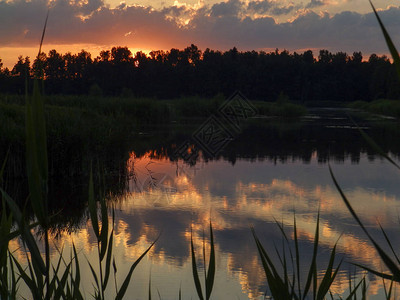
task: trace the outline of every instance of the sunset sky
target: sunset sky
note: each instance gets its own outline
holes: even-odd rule
[[[190,0],[183,2],[168,0],[164,1],[132,0],[122,1],[112,0],[0,0],[0,57],[6,66],[11,67],[17,60],[18,55],[29,55],[32,59],[36,54],[47,10],[50,6],[48,26],[44,42],[44,52],[54,48],[63,53],[70,51],[74,54],[85,48],[96,57],[101,49],[109,49],[113,46],[128,46],[133,52],[177,48],[182,49],[193,43],[203,50],[209,48],[219,50],[228,50],[235,46],[241,51],[250,50],[263,50],[270,51],[276,48],[295,51],[327,49],[331,51],[345,51],[350,54],[356,51],[362,51],[365,56],[372,53],[385,54],[387,50],[375,17],[367,0],[270,0],[250,1],[231,0],[227,1],[211,0],[200,1]],[[388,0],[375,0],[374,3],[396,44],[400,45],[400,7],[398,1]]]

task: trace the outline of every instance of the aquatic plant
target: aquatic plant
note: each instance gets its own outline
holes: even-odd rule
[[[312,257],[310,262],[305,283],[306,284],[302,285],[302,276],[303,272],[300,267],[302,254],[300,252],[296,221],[295,216],[293,225],[294,237],[294,250],[281,223],[276,222],[283,237],[283,247],[279,250],[275,245],[275,249],[279,259],[280,266],[274,264],[272,257],[265,249],[252,226],[251,229],[263,267],[272,299],[310,299],[308,298],[323,300],[330,292],[330,288],[334,281],[342,263],[342,258],[334,270],[334,266],[336,257],[336,243],[332,249],[329,261],[322,279],[318,283],[317,272],[318,274],[317,261],[319,242],[319,211],[317,218],[317,223],[315,232]],[[312,296],[308,295],[312,292]]]

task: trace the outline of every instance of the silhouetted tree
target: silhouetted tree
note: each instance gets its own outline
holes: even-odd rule
[[[129,95],[164,98],[196,95],[210,97],[220,93],[228,96],[236,90],[240,90],[250,98],[268,101],[275,101],[281,93],[286,95],[292,100],[305,102],[370,100],[387,97],[400,99],[400,85],[394,71],[393,64],[384,56],[371,55],[365,62],[361,52],[355,52],[350,56],[344,52],[331,53],[327,50],[320,50],[316,58],[310,49],[301,53],[276,50],[268,53],[264,51],[250,51],[240,52],[236,47],[224,52],[206,49],[203,53],[196,45],[192,44],[182,50],[173,48],[168,51],[160,50],[151,51],[148,55],[139,51],[133,56],[128,47],[114,47],[109,50],[104,50],[93,60],[88,52],[84,50],[77,54],[67,53],[63,55],[52,49],[48,54],[42,53],[35,60],[30,71],[29,59],[20,58],[10,73],[0,67],[1,91],[6,92],[18,93],[24,90],[25,79],[21,73],[45,79],[46,92],[51,93],[106,95]]]

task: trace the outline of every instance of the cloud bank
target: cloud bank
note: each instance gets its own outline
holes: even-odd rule
[[[225,50],[237,46],[239,50],[286,49],[290,51],[302,49],[327,49],[333,51],[362,51],[366,53],[385,53],[387,49],[377,22],[373,13],[362,14],[347,11],[332,15],[326,13],[317,13],[308,8],[324,6],[324,1],[312,0],[301,5],[286,4],[268,0],[242,2],[238,0],[232,0],[211,5],[200,4],[191,6],[177,3],[176,5],[157,10],[149,6],[128,5],[123,3],[113,9],[101,0],[17,0],[6,1],[0,0],[0,46],[5,47],[24,47],[38,45],[48,7],[50,7],[50,14],[45,43],[52,44],[72,44],[125,45],[136,48],[159,49],[181,48],[194,43],[202,49],[208,48]],[[391,7],[380,12],[381,17],[395,41],[400,41],[400,7]],[[296,12],[291,20],[277,23],[276,16]]]

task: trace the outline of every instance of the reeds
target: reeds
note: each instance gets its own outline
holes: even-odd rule
[[[383,279],[390,280],[390,286],[387,291],[385,284],[385,292],[387,299],[391,299],[391,294],[393,283],[394,282],[400,283],[400,260],[393,247],[391,242],[382,226],[379,224],[382,234],[391,253],[390,254],[383,250],[383,248],[371,235],[355,211],[335,177],[330,165],[329,167],[330,175],[341,197],[352,216],[366,235],[375,248],[385,266],[388,268],[389,273],[378,271],[359,264],[354,264]],[[393,43],[372,2],[370,1],[371,6],[377,19],[394,62],[399,78],[400,78],[400,58],[397,50]],[[400,170],[400,166],[385,153],[363,130],[359,129],[360,133],[364,138],[368,144],[384,157],[386,160]]]
[[[85,299],[80,287],[81,281],[81,267],[75,245],[73,245],[69,261],[64,260],[64,251],[57,248],[58,258],[55,265],[50,262],[50,246],[49,229],[50,221],[54,216],[49,213],[47,187],[49,175],[44,101],[39,90],[39,81],[35,80],[32,97],[26,96],[25,130],[27,173],[29,188],[29,204],[32,208],[35,218],[34,222],[29,222],[25,209],[21,209],[2,187],[2,177],[7,159],[3,162],[0,172],[0,189],[2,200],[2,206],[0,224],[0,299],[16,299],[18,295],[18,285],[24,282],[31,294],[32,299]],[[284,243],[281,251],[275,246],[280,265],[276,265],[256,234],[255,229],[251,229],[266,277],[272,297],[277,300],[298,299],[309,299],[322,300],[329,296],[334,299],[330,289],[341,267],[342,261],[337,262],[336,243],[331,250],[330,257],[322,278],[318,278],[317,262],[319,243],[319,213],[318,213],[314,239],[312,256],[308,271],[304,273],[300,268],[301,256],[296,221],[294,216],[294,240],[290,242],[282,225],[278,223]],[[119,288],[116,280],[117,269],[113,255],[114,223],[114,214],[112,213],[112,225],[109,224],[109,212],[103,196],[99,201],[95,201],[93,177],[90,171],[88,203],[90,219],[97,243],[97,265],[88,261],[94,283],[93,298],[104,300],[111,274],[114,276],[115,300],[123,298],[132,279],[132,274],[139,263],[155,244],[157,239],[147,248],[131,266]],[[372,243],[389,272],[381,272],[359,264],[355,265],[377,276],[390,281],[389,287],[384,284],[386,300],[392,298],[393,282],[400,282],[400,259],[385,231],[381,226],[381,230],[391,253],[386,253],[370,234],[353,208],[337,181],[330,166],[329,168],[333,181],[349,211]],[[194,283],[199,300],[210,299],[214,285],[216,269],[214,239],[212,225],[210,221],[210,251],[208,269],[206,262],[205,237],[203,240],[204,289],[201,283],[193,242],[191,235],[191,258]],[[23,266],[9,250],[9,241],[17,236],[21,239],[26,250],[27,266]],[[372,7],[380,25],[400,77],[400,57],[371,2]],[[350,280],[350,291],[346,299],[355,299],[358,291],[361,290],[361,300],[366,298],[366,281],[364,277],[356,284]],[[144,116],[135,104],[124,103],[130,107],[132,115],[140,115],[146,123],[154,121],[154,115],[148,114]],[[44,257],[40,253],[39,242],[32,234],[33,229],[42,231],[45,252]],[[283,114],[296,115],[304,111],[296,107],[285,107],[277,115]],[[168,119],[168,106],[160,107],[158,102],[159,113]],[[119,115],[123,109],[114,103],[114,109],[110,114]],[[212,104],[204,110],[207,114],[211,108],[218,105]],[[96,108],[104,113],[104,107],[98,104]],[[142,108],[147,112],[150,104],[146,103]],[[152,297],[149,283],[149,300]],[[178,299],[182,298],[180,289]],[[304,282],[302,274],[306,274]],[[84,107],[88,104],[79,103]],[[43,31],[42,42],[46,26]],[[391,163],[395,163],[387,157]]]
[[[336,243],[331,251],[330,258],[324,274],[320,281],[317,276],[318,272],[317,264],[317,260],[319,244],[319,214],[318,212],[313,248],[313,252],[308,271],[304,273],[300,268],[302,255],[300,250],[296,223],[296,219],[294,216],[294,250],[284,230],[283,225],[276,222],[280,229],[284,242],[281,250],[274,246],[279,259],[280,266],[275,265],[271,256],[267,252],[255,232],[253,226],[251,229],[266,277],[271,295],[275,299],[313,299],[322,300],[329,294],[331,285],[334,281],[342,263],[341,259],[334,270],[334,266],[336,257]],[[304,285],[302,284],[303,280],[302,275],[306,273],[306,280]],[[312,292],[312,296],[308,295]]]
[[[201,284],[198,270],[194,248],[193,241],[193,234],[191,234],[191,249],[192,267],[193,277],[196,289],[197,294],[200,300],[205,300],[203,299],[209,300],[213,289],[216,269],[215,256],[214,240],[212,227],[211,220],[209,225],[210,235],[210,254],[209,258],[208,269],[207,268],[206,261],[205,238],[203,234],[203,254],[204,276],[204,282],[205,294],[203,294],[203,290]]]

